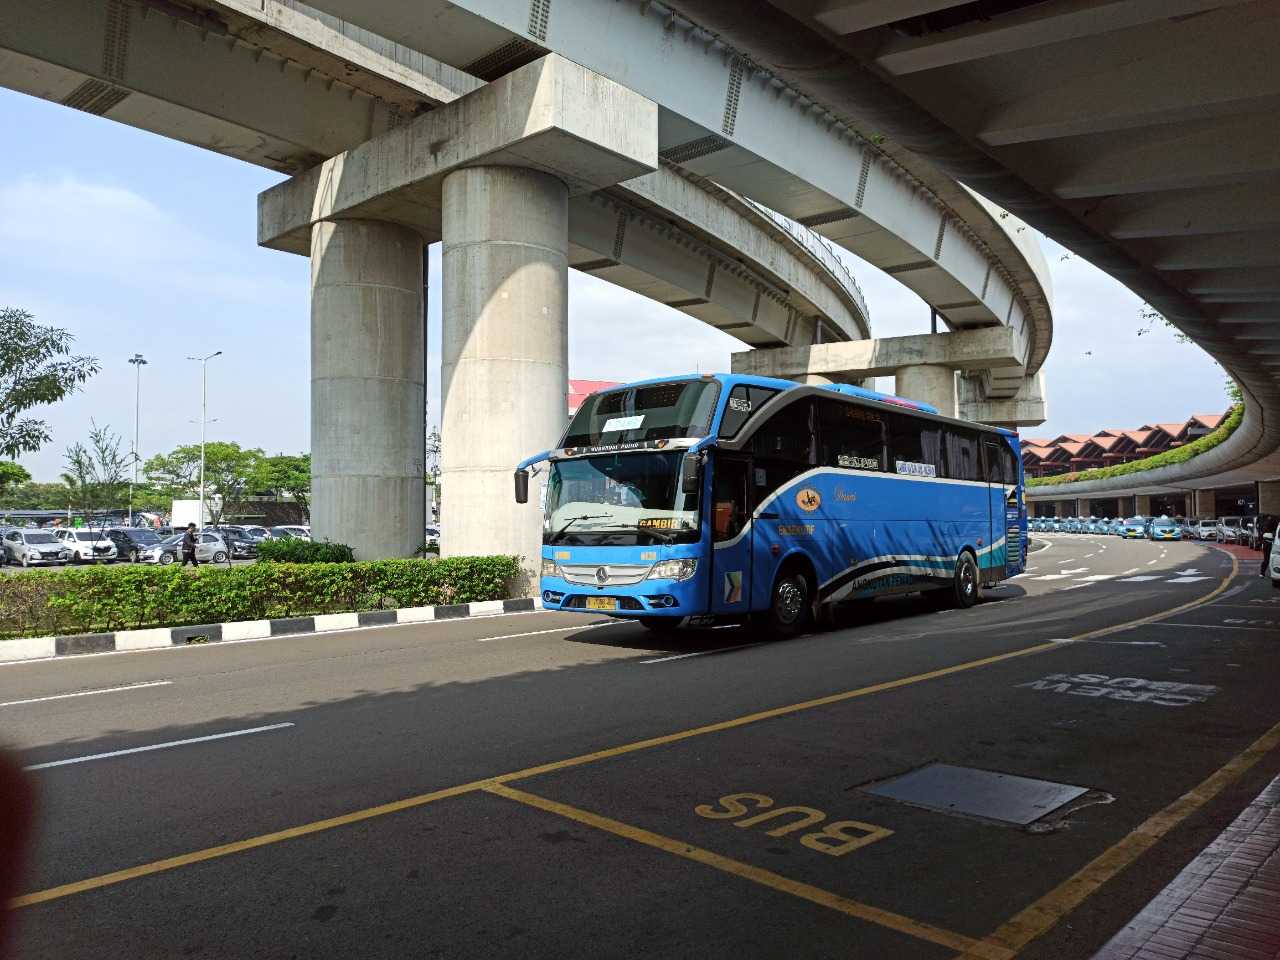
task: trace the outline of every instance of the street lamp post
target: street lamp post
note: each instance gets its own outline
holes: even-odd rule
[[[129,488],[128,522],[131,527],[133,523],[133,503],[134,489],[138,479],[140,421],[140,378],[141,366],[148,364],[141,354],[137,353],[127,361],[135,367],[136,378],[135,397],[135,424],[133,450],[133,473]]]
[[[198,527],[203,530],[205,510],[205,457],[207,410],[207,364],[208,360],[221,355],[223,351],[217,351],[204,357],[186,357],[190,360],[202,363],[202,401],[201,424],[201,451],[199,489],[200,489]]]

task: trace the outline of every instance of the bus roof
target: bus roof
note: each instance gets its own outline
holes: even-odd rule
[[[1017,433],[1002,427],[961,420],[943,415],[932,405],[848,384],[824,384],[816,388],[860,399],[901,407],[906,409],[1000,433],[1016,439]],[[731,388],[740,384],[782,390],[794,389],[805,385],[789,380],[745,374],[723,373],[691,374],[659,377],[622,384],[600,392],[607,393],[648,385],[700,379],[713,379]]]

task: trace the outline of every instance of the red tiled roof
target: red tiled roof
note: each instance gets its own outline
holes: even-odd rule
[[[1085,446],[1085,442],[1065,442],[1057,444],[1061,448],[1074,456],[1078,456]]]
[[[1135,441],[1139,446],[1143,445],[1154,431],[1147,428],[1136,430],[1125,431],[1125,436]]]
[[[1215,429],[1225,417],[1221,414],[1208,414],[1206,415],[1194,415],[1190,418],[1192,422],[1197,422],[1209,429]]]
[[[1176,438],[1184,431],[1187,425],[1186,423],[1162,423],[1155,425],[1164,431],[1171,437]]]
[[[1120,436],[1105,436],[1100,434],[1093,438],[1091,441],[1105,451],[1111,452],[1114,447],[1121,442],[1124,438]]]

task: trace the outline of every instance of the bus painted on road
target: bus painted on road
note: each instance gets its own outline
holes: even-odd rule
[[[1026,560],[1026,517],[1019,440],[1012,431],[941,416],[930,406],[847,385],[814,386],[761,377],[721,374],[688,376],[630,384],[591,395],[574,416],[558,448],[527,459],[516,470],[516,499],[527,503],[532,467],[545,502],[540,587],[544,608],[637,619],[654,630],[750,619],[781,636],[802,631],[827,604],[894,593],[925,592],[965,607],[979,600],[982,590],[1023,571]]]

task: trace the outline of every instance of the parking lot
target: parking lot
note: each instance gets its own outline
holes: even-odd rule
[[[857,606],[831,631],[766,645],[740,629],[679,635],[661,648],[637,625],[542,613],[0,667],[0,720],[37,777],[45,803],[41,848],[22,908],[25,956],[111,956],[665,956],[1086,957],[1133,914],[1279,769],[1274,650],[1279,595],[1231,556],[1207,546],[1046,537],[1026,574],[969,611],[924,612],[912,597]]]

